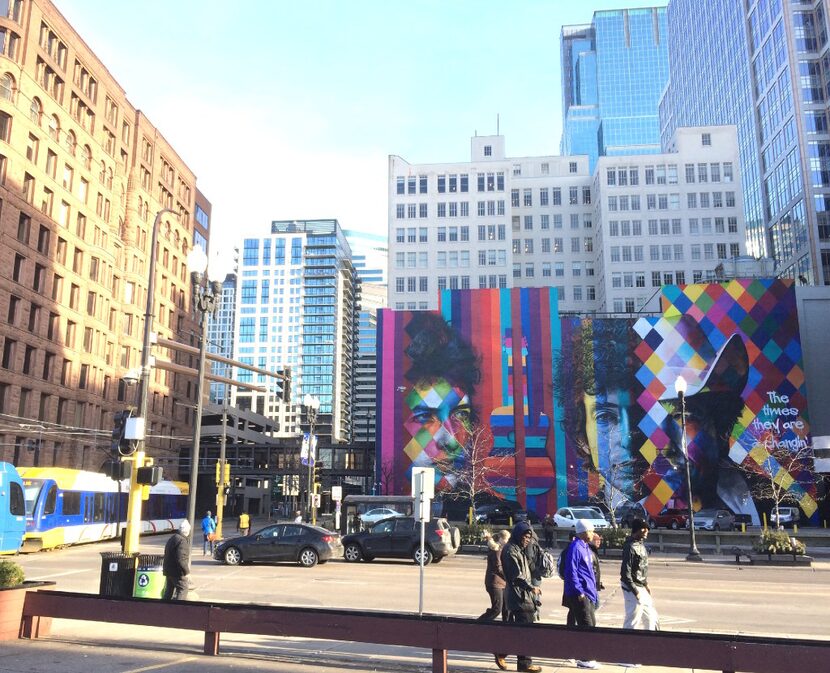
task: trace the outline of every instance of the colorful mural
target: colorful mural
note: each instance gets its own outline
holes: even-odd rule
[[[466,463],[474,463],[482,452],[487,489],[543,514],[564,505],[606,499],[608,493],[641,503],[654,514],[666,505],[684,506],[687,500],[676,383],[678,375],[686,380],[687,443],[695,508],[725,506],[758,521],[752,481],[769,472],[795,496],[808,516],[815,510],[815,486],[792,456],[810,447],[794,292],[790,281],[748,280],[718,284],[663,287],[661,316],[632,320],[559,317],[554,288],[444,291],[439,312],[380,311],[379,320],[378,396],[380,402],[378,476],[389,493],[408,493],[412,466],[436,466],[436,489],[456,489]]]

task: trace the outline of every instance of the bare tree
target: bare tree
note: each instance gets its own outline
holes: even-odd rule
[[[379,490],[383,492],[378,495],[389,495],[392,481],[394,476],[394,460],[388,458],[382,462],[380,468],[380,473],[381,481]]]
[[[591,501],[604,505],[608,510],[610,514],[612,527],[616,528],[618,525],[616,518],[616,510],[619,505],[630,500],[630,496],[617,486],[622,476],[622,466],[615,463],[602,473],[601,485],[598,491],[591,497]]]
[[[446,497],[453,499],[466,499],[474,508],[478,498],[482,493],[494,493],[493,481],[509,475],[509,469],[514,459],[514,455],[492,455],[494,439],[489,425],[475,424],[468,427],[468,441],[452,455],[436,462],[435,466],[452,485],[451,490],[446,493]]]
[[[772,502],[776,522],[780,521],[779,507],[786,504],[798,506],[808,486],[819,477],[814,468],[812,447],[806,442],[799,442],[793,449],[786,443],[779,442],[773,437],[760,438],[767,453],[765,459],[759,463],[750,455],[740,464],[735,464],[735,469],[747,476],[751,496],[757,500],[767,500]],[[803,488],[792,488],[793,484],[799,485]]]

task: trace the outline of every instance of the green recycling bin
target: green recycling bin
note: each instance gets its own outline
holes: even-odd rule
[[[163,555],[143,554],[139,554],[136,567],[133,591],[133,596],[137,598],[161,599],[162,597],[165,585],[165,578],[163,574]]]

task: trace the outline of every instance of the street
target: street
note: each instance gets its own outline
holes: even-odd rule
[[[726,557],[706,557],[710,561],[702,564],[686,563],[679,555],[653,554],[648,576],[664,630],[734,633],[775,636],[826,637],[826,606],[830,600],[830,560],[814,561],[813,568],[737,566]],[[409,561],[382,561],[348,564],[339,559],[307,570],[291,563],[229,567],[203,555],[198,543],[192,558],[192,581],[199,600],[410,612],[417,612],[419,568]],[[424,612],[476,618],[489,605],[483,584],[485,556],[476,554],[461,554],[425,568]],[[120,550],[115,542],[19,556],[16,560],[25,568],[27,580],[54,580],[59,590],[98,593],[101,563],[99,552]],[[624,607],[618,581],[619,559],[602,560],[604,589],[597,621],[602,626],[622,626]],[[565,622],[565,609],[560,606],[562,582],[557,578],[543,580],[542,621],[554,623]],[[162,554],[166,536],[142,537],[141,553]]]

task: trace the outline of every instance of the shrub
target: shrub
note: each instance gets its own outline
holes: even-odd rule
[[[753,546],[753,551],[757,553],[768,554],[796,554],[801,555],[806,553],[806,545],[800,541],[789,537],[786,531],[769,529],[762,531],[761,536],[754,541]]]
[[[6,560],[0,561],[0,588],[4,588],[13,587],[23,583],[25,576],[23,569],[16,563]]]
[[[599,529],[596,531],[603,539],[602,547],[609,549],[621,549],[627,537],[631,534],[631,529],[618,527],[616,528],[607,528]]]
[[[483,544],[485,541],[484,531],[494,532],[492,526],[479,523],[475,523],[473,524],[459,524],[458,527],[461,533],[461,544]]]

